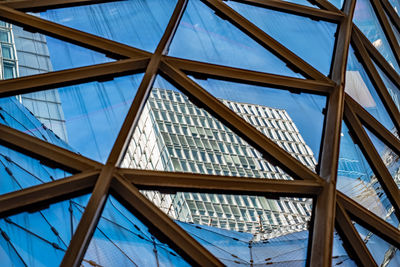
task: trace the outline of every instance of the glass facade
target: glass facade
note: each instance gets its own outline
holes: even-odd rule
[[[328,0],[244,1],[195,0],[59,1],[32,1],[0,1],[0,233],[0,266],[366,266],[398,266],[400,262],[400,168],[399,163],[400,91],[399,3],[389,0]]]

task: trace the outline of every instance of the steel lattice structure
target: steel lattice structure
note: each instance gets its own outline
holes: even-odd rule
[[[108,194],[112,194],[191,264],[202,266],[219,266],[223,264],[140,193],[138,189],[148,189],[171,193],[182,191],[215,193],[248,194],[267,196],[293,196],[312,197],[315,201],[311,228],[307,262],[309,266],[331,266],[333,234],[335,226],[344,242],[348,255],[361,266],[377,266],[375,262],[350,220],[355,221],[400,250],[400,231],[337,190],[336,182],[342,119],[346,122],[353,138],[359,146],[377,177],[395,210],[396,215],[400,220],[400,192],[392,177],[365,131],[364,126],[400,156],[400,141],[344,91],[345,74],[348,51],[351,43],[378,92],[397,130],[400,131],[400,115],[373,63],[372,58],[395,85],[400,83],[400,77],[352,21],[356,0],[345,0],[342,12],[325,0],[313,0],[320,9],[274,0],[235,0],[246,4],[269,8],[312,18],[331,21],[339,24],[330,76],[325,76],[232,9],[221,0],[201,0],[206,4],[249,36],[299,71],[306,79],[294,78],[171,57],[166,53],[187,4],[187,0],[179,0],[156,50],[152,53],[76,30],[24,13],[77,5],[87,5],[108,1],[104,0],[20,0],[0,2],[0,18],[28,30],[45,34],[104,54],[118,60],[114,62],[0,81],[0,96],[3,97],[102,79],[107,79],[134,73],[146,72],[105,165],[0,124],[0,136],[1,144],[41,160],[42,163],[72,172],[73,176],[0,196],[0,216],[5,217],[92,191],[89,202],[62,262],[61,266],[79,266],[98,222]],[[152,86],[153,81],[159,73],[188,96],[191,100],[214,116],[263,154],[265,159],[277,165],[296,180],[285,180],[253,179],[183,173],[172,173],[118,168]],[[189,78],[187,74],[193,74],[250,84],[275,87],[284,90],[294,90],[328,96],[328,102],[317,174],[304,166],[285,151]],[[400,32],[400,19],[387,0],[372,0],[373,7],[386,34],[396,59],[400,65],[400,48],[385,13]]]

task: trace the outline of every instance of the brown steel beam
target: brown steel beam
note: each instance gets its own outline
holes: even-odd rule
[[[104,3],[109,2],[122,1],[120,0],[17,0],[13,1],[8,1],[0,2],[0,5],[26,12],[41,12],[50,9],[62,8],[76,6],[88,5]]]
[[[61,263],[60,266],[65,267],[79,266],[89,244],[100,217],[107,198],[110,185],[114,172],[114,165],[105,165],[101,171],[96,183],[92,194],[79,223]]]
[[[168,244],[187,260],[191,264],[194,266],[223,266],[223,264],[195,240],[186,232],[174,222],[156,206],[143,195],[131,184],[120,177],[118,177],[112,182],[113,195],[120,199],[127,209],[137,216],[141,220],[150,228],[152,233],[161,240],[166,240]]]
[[[381,2],[389,18],[392,22],[395,28],[400,32],[400,18],[398,14],[396,12],[393,7],[389,2],[388,0],[381,0]]]
[[[399,66],[400,64],[400,49],[399,42],[394,34],[394,33],[386,15],[384,12],[382,5],[380,2],[382,0],[370,0],[371,4],[374,10],[380,24],[385,34],[389,44],[391,48],[397,62]]]
[[[322,188],[322,185],[315,181],[291,180],[261,179],[224,176],[206,175],[200,174],[142,170],[130,169],[121,169],[119,172],[139,189],[164,191],[173,192],[199,192],[233,194],[238,194],[270,196],[299,196],[313,196],[318,195]]]
[[[357,35],[361,40],[364,46],[374,61],[394,84],[400,84],[400,76],[396,71],[386,60],[382,55],[372,44],[364,34],[354,25],[353,24],[353,29],[352,36]]]
[[[313,4],[314,4],[325,10],[327,10],[333,12],[341,12],[340,10],[336,8],[333,4],[326,0],[307,0],[310,2]]]
[[[111,182],[113,178],[115,167],[119,166],[121,160],[124,155],[124,151],[130,141],[131,133],[137,122],[156,75],[157,74],[158,66],[162,56],[166,51],[186,6],[188,0],[179,0],[155,52],[151,58],[137,93],[121,127],[120,131],[108,157],[106,165],[103,167],[91,197],[76,231],[73,236],[61,264],[62,267],[79,266],[82,260],[93,234],[105,204]]]
[[[347,101],[345,104],[345,120],[350,131],[353,139],[359,146],[370,166],[377,178],[394,208],[396,216],[400,219],[400,193],[398,188],[387,168],[383,162],[379,154],[376,150],[373,144],[369,138],[367,133],[363,128],[361,123],[354,112],[351,110],[351,106],[347,105]]]
[[[336,192],[336,180],[339,156],[340,140],[340,134],[343,115],[345,92],[344,94],[346,66],[351,36],[352,24],[352,20],[355,7],[355,0],[345,0],[343,9],[346,16],[339,26],[332,65],[332,80],[338,85],[329,97],[325,122],[319,167],[319,174],[326,182],[326,183],[321,193],[316,200],[313,217],[313,226],[310,232],[311,238],[309,244],[309,262],[310,266],[326,266],[331,265],[332,259],[332,249],[335,218]]]
[[[101,168],[101,164],[97,162],[47,142],[9,127],[4,125],[0,124],[0,144],[25,154],[29,156],[40,160],[42,164],[52,167],[57,167],[73,173],[88,170]]]
[[[224,18],[228,19],[229,21],[240,29],[245,33],[283,60],[288,64],[292,65],[296,70],[300,72],[307,77],[317,80],[324,80],[330,82],[330,80],[316,69],[300,58],[284,46],[278,42],[252,23],[221,1],[217,0],[201,0],[204,2],[217,12],[217,15],[223,14]]]
[[[326,95],[330,94],[334,86],[330,83],[324,81],[320,81],[295,78],[248,70],[201,62],[171,57],[165,57],[165,61],[174,66],[174,67],[183,71],[187,74],[194,75],[195,77],[210,78],[214,78],[243,83],[265,86],[271,86],[275,88],[288,90],[294,92],[302,92]]]
[[[46,35],[65,41],[105,54],[106,56],[117,59],[148,56],[150,53],[129,46],[87,33],[77,30],[49,21],[47,21],[38,17],[31,15],[0,5],[0,17],[1,19],[20,26],[25,30],[33,32],[39,32]]]
[[[97,178],[99,174],[99,171],[88,171],[86,172],[80,173],[70,177],[57,180],[6,194],[0,196],[0,218],[2,218],[26,211],[36,210],[47,206],[53,203],[68,199],[77,194],[84,194],[81,192],[87,192],[94,187]]]
[[[261,7],[271,9],[302,16],[313,18],[313,19],[324,20],[335,22],[340,22],[344,17],[343,13],[334,12],[311,7],[293,3],[283,1],[271,0],[233,0],[233,1],[242,3]]]
[[[387,146],[391,149],[397,154],[400,155],[400,143],[399,139],[395,136],[380,123],[368,112],[359,104],[353,99],[347,95],[345,100],[347,105],[351,106],[352,111],[357,114],[357,116],[360,120],[363,125],[375,135]]]
[[[369,230],[387,242],[400,249],[400,231],[382,219],[353,200],[342,193],[338,192],[337,197],[338,201],[352,219],[365,228]]]
[[[341,204],[337,203],[336,208],[336,228],[340,235],[344,243],[344,247],[347,251],[349,256],[361,266],[366,267],[378,267],[374,260],[371,254],[368,250],[365,244],[361,238],[358,232],[355,228],[352,222],[344,209]]]
[[[188,96],[190,100],[200,107],[205,109],[247,142],[261,152],[267,160],[281,168],[295,179],[312,180],[319,181],[320,177],[294,158],[287,152],[276,144],[262,133],[255,128],[213,96],[207,92],[183,73],[166,62],[160,65],[160,69],[165,75],[167,79],[175,85]]]
[[[386,87],[368,54],[368,53],[363,44],[359,34],[353,34],[352,38],[352,42],[357,50],[357,54],[360,58],[360,62],[364,67],[370,79],[382,101],[397,130],[400,131],[400,114],[398,109],[388,91]]]
[[[0,81],[0,97],[12,96],[12,95],[28,93],[50,89],[95,81],[102,81],[125,75],[137,73],[145,70],[150,58],[141,58],[121,60],[113,62],[71,69],[52,72],[13,79],[3,80]]]

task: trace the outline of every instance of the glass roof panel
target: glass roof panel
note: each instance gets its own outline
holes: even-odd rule
[[[84,258],[87,262],[81,262],[87,266],[182,266],[190,266],[187,262],[166,244],[155,237],[148,228],[114,198],[110,196],[107,201],[101,217],[85,255]]]
[[[365,242],[368,249],[372,255],[378,266],[397,266],[400,262],[400,253],[398,253],[398,249],[396,247],[392,246],[388,243],[373,233],[356,223],[355,222],[355,226],[360,235],[361,239]]]
[[[312,210],[312,200],[307,198],[288,198],[270,199],[260,196],[234,195],[179,192],[175,194],[163,194],[157,191],[141,191],[144,195],[150,199],[173,219],[186,231],[227,266],[241,266],[281,264],[300,266],[304,266],[307,253],[308,237],[308,224]],[[163,204],[159,202],[160,198],[165,202]],[[170,203],[167,211],[166,202]]]
[[[370,41],[374,46],[397,72],[400,73],[400,69],[386,37],[377,17],[371,4],[368,0],[357,0],[355,10],[354,12],[353,21],[360,29]]]
[[[214,11],[198,0],[188,1],[186,9],[173,40],[169,49],[169,55],[182,58],[246,69],[294,77],[302,77],[301,75],[292,71],[284,62],[248,36],[229,22],[216,15]]]
[[[109,81],[93,82],[64,87],[22,95],[17,98],[13,97],[0,99],[2,105],[0,123],[61,146],[65,148],[101,162],[105,162],[115,140],[139,85],[143,74],[137,74],[128,76],[119,77]],[[48,132],[48,137],[42,135],[43,131]]]
[[[337,28],[337,24],[324,21],[318,21],[302,16],[295,15],[287,13],[231,1],[226,3],[243,16],[248,19],[265,32],[322,73],[327,76],[329,75],[331,63],[335,42],[335,35]]]
[[[80,197],[50,205],[49,207],[33,213],[26,212],[5,218],[0,219],[0,258],[3,266],[30,266],[34,267],[45,266],[59,266],[76,228],[80,220],[82,213],[77,211],[77,206],[84,210],[89,199],[89,195],[85,195]]]
[[[398,221],[394,213],[393,208],[382,187],[360,149],[353,141],[346,124],[343,121],[342,126],[339,161],[337,184],[337,189],[339,190],[369,210],[396,227],[398,226]]]
[[[56,9],[40,13],[40,17],[63,25],[122,43],[141,49],[153,52],[158,44],[172,14],[176,4],[177,0],[148,0],[144,1],[138,0],[129,0],[127,1],[117,1],[113,2]]]
[[[362,65],[358,60],[352,47],[350,47],[349,51],[346,75],[346,80],[345,89],[346,93],[352,97],[356,101],[365,109],[376,119],[390,131],[394,133],[395,129],[393,122],[390,117],[386,109],[366,71]]]

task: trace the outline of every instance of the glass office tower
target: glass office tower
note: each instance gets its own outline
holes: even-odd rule
[[[11,266],[262,266],[400,266],[399,236],[400,200],[399,83],[400,64],[398,3],[391,0],[351,0],[229,1],[207,0],[44,1],[0,1],[0,17],[8,23],[0,23],[0,245],[0,265]]]

